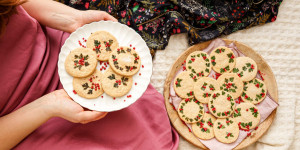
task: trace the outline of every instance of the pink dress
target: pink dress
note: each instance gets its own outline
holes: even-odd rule
[[[148,89],[138,101],[129,107],[119,111],[109,113],[105,118],[85,125],[72,123],[60,118],[52,118],[36,130],[15,147],[15,149],[53,149],[57,150],[62,149],[150,149],[177,149],[179,140],[178,135],[171,126],[165,109],[163,96],[156,91],[150,84]],[[59,80],[57,69],[58,54],[62,45],[69,34],[67,33],[42,26],[34,19],[28,15],[22,7],[18,7],[18,14],[11,16],[5,32],[0,38],[0,67],[1,71],[0,76],[0,117],[5,115],[46,94],[62,87]]]

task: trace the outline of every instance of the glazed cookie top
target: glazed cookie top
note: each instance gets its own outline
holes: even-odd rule
[[[87,48],[78,48],[76,49],[71,51],[67,57],[65,61],[65,68],[69,75],[73,76],[74,77],[84,77],[88,76],[93,73],[96,67],[97,63],[96,54],[89,49]]]
[[[196,76],[194,79],[191,75],[190,77],[191,72],[187,71],[182,71],[184,72],[179,73],[174,80],[173,86],[176,93],[179,97],[183,98],[187,98],[194,97],[194,93],[193,91],[195,82],[197,81]]]
[[[202,103],[208,103],[209,99],[211,95],[214,91],[218,91],[220,90],[218,82],[214,79],[209,77],[202,77],[198,79],[194,86],[194,94],[197,100],[198,100]]]
[[[179,105],[178,110],[179,117],[185,122],[188,123],[194,123],[200,121],[203,117],[204,112],[204,108],[202,104],[194,98],[187,98],[183,100],[182,100]]]
[[[241,79],[241,80],[245,82],[248,81],[252,80],[256,76],[257,72],[257,66],[256,62],[252,59],[248,57],[239,57],[237,58],[236,59],[236,65],[234,69],[233,67],[233,73],[237,73],[237,74]]]
[[[237,139],[239,135],[239,129],[238,125],[234,119],[230,118],[220,119],[220,118],[216,120],[213,127],[215,136],[217,140],[223,143],[232,143],[237,140]]]
[[[250,102],[254,104],[255,104],[259,103],[265,99],[267,91],[267,87],[265,83],[262,80],[255,78],[254,79],[248,82],[244,82],[244,86],[241,98],[242,98],[242,100]]]
[[[236,62],[235,57],[233,51],[229,48],[222,46],[223,47],[219,47],[213,50],[210,55],[210,58],[212,65],[213,70],[218,73],[222,73],[231,72],[234,67]]]
[[[239,97],[242,93],[243,89],[243,83],[239,76],[238,75],[234,73],[224,73],[218,78],[217,82],[218,82],[220,86],[220,90],[222,90],[228,92],[232,95],[233,99],[235,99]]]
[[[248,130],[253,129],[258,126],[258,125],[260,121],[260,114],[257,108],[254,104],[248,102],[244,102],[244,103],[239,104],[236,108],[234,112],[233,117],[238,124],[241,129]]]
[[[204,115],[203,117],[199,122],[195,123],[192,124],[192,129],[194,134],[199,138],[205,140],[212,139],[214,137],[213,126],[216,119],[214,116],[208,113],[204,113]]]
[[[73,78],[73,87],[75,91],[76,91],[79,96],[86,98],[95,98],[100,96],[104,92],[101,85],[101,79],[102,73],[98,70],[96,70],[93,74],[87,77],[81,78]]]
[[[98,31],[93,33],[92,33],[87,40],[87,44],[86,42],[87,48],[88,48],[92,49],[97,55],[97,59],[101,61],[107,61],[112,51],[117,49],[119,45],[117,40],[113,35],[108,32],[104,31]]]
[[[235,103],[233,98],[232,97],[228,92],[222,91],[215,91],[217,92],[213,92],[209,100],[208,106],[209,110],[215,117],[220,118],[226,118],[230,116],[232,114],[235,107]]]
[[[189,55],[186,60],[186,68],[196,75],[197,77],[197,78],[205,76],[208,76],[211,70],[211,65],[210,61],[209,56],[206,52],[200,51],[196,51],[190,54]]]
[[[121,47],[116,50],[112,52],[109,58],[109,63],[113,70],[117,73],[121,75],[127,76],[131,76],[135,74],[139,71],[141,63],[141,62],[140,58],[138,54],[133,48],[127,47]]]
[[[105,93],[113,97],[119,97],[123,96],[129,92],[132,86],[133,79],[131,78],[133,77],[128,77],[119,75],[114,72],[113,72],[111,68],[110,68],[103,74],[102,79],[102,86]]]

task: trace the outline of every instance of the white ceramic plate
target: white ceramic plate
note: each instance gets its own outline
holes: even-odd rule
[[[73,32],[65,42],[61,49],[59,56],[58,65],[58,71],[61,83],[68,94],[74,101],[78,103],[82,106],[91,110],[103,111],[108,112],[119,110],[127,107],[132,104],[141,97],[147,88],[149,84],[152,73],[152,58],[149,49],[144,41],[138,33],[132,29],[125,25],[121,24],[117,22],[105,21],[101,21],[99,22],[95,22],[85,25]],[[64,64],[66,58],[70,51],[81,46],[78,41],[85,45],[83,38],[88,39],[92,32],[103,30],[109,32],[116,37],[119,43],[119,46],[128,46],[132,45],[138,53],[141,59],[141,67],[138,73],[133,76],[133,84],[131,89],[128,94],[122,97],[114,98],[104,93],[103,95],[97,98],[93,99],[87,99],[79,96],[73,93],[73,77],[68,74],[65,69]],[[102,68],[103,64],[101,66],[98,61],[97,69]],[[131,94],[131,97],[126,97]]]

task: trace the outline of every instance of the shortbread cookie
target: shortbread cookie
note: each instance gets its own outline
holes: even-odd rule
[[[217,140],[223,143],[232,143],[237,140],[237,139],[239,135],[239,128],[237,122],[232,118],[228,118],[224,119],[217,119],[215,122],[213,127],[215,136]]]
[[[216,119],[214,116],[208,113],[205,113],[203,117],[199,122],[195,123],[192,124],[192,130],[195,135],[199,138],[204,140],[208,140],[213,138],[214,137],[213,126],[214,123]]]
[[[92,33],[87,40],[87,44],[86,42],[87,48],[88,48],[92,49],[97,55],[97,59],[101,61],[107,61],[112,51],[116,50],[119,46],[117,39],[111,34],[109,32],[103,31],[98,31],[93,33]]]
[[[267,91],[267,87],[265,83],[261,80],[256,78],[248,82],[244,82],[244,86],[241,98],[242,98],[242,100],[250,102],[254,104],[255,104],[259,103],[265,99]]]
[[[123,96],[129,92],[132,86],[132,81],[133,83],[132,77],[128,77],[119,75],[114,72],[113,71],[110,67],[103,75],[102,78],[102,85],[104,92],[110,96],[115,97],[119,97]]]
[[[222,73],[231,72],[234,67],[236,62],[235,57],[233,51],[229,48],[223,46],[215,49],[211,52],[210,57],[213,70],[218,73]]]
[[[193,77],[193,74],[191,72],[187,71],[182,71],[184,72],[179,73],[174,80],[173,86],[176,93],[179,97],[184,98],[189,98],[194,96],[194,92],[193,91],[195,82],[197,81],[196,77]]]
[[[96,54],[89,49],[87,48],[78,48],[76,49],[71,51],[67,57],[65,61],[65,68],[69,75],[73,76],[74,77],[86,77],[90,75],[94,72],[97,65],[97,63]]]
[[[248,102],[244,102],[244,103],[239,104],[236,108],[234,112],[233,117],[238,124],[241,129],[247,130],[254,129],[259,124],[260,120],[260,114],[257,108],[254,104]]]
[[[181,101],[178,108],[178,112],[180,119],[187,123],[193,123],[198,122],[203,118],[204,112],[204,108],[202,104],[194,98],[186,98]]]
[[[252,80],[256,76],[257,72],[257,66],[256,62],[252,59],[248,57],[240,57],[236,58],[236,65],[232,72],[237,74],[241,79],[241,80],[245,82],[248,81]]]
[[[208,104],[209,110],[215,117],[220,118],[226,118],[230,116],[235,108],[235,104],[234,100],[231,95],[227,92],[223,91],[215,91],[217,92],[213,92],[209,100],[209,102]]]
[[[81,78],[73,78],[73,87],[75,91],[76,91],[79,96],[86,98],[94,98],[98,97],[103,94],[104,91],[103,90],[101,84],[101,80],[102,74],[100,71],[96,70],[93,74],[87,77]]]
[[[127,47],[121,47],[116,50],[112,52],[109,58],[109,63],[113,70],[117,73],[121,75],[127,76],[131,76],[135,74],[139,71],[141,63],[141,62],[140,58],[138,54],[134,49]]]
[[[243,90],[243,83],[240,77],[238,77],[238,75],[234,73],[224,73],[218,78],[217,82],[218,82],[220,86],[220,90],[222,90],[228,92],[232,95],[233,99],[235,99],[239,97],[242,94]]]
[[[206,52],[200,51],[195,51],[188,56],[186,60],[186,68],[196,75],[199,79],[199,77],[208,76],[211,70],[211,65],[210,61],[209,56]]]
[[[202,77],[198,79],[194,86],[194,94],[197,100],[198,100],[202,103],[208,103],[209,99],[211,95],[214,91],[218,91],[220,90],[219,86],[220,87],[218,83],[215,79],[207,77]]]

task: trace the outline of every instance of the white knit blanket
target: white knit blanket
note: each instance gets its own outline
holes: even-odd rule
[[[300,0],[284,0],[280,6],[278,18],[275,22],[266,24],[262,26],[253,27],[245,30],[239,31],[228,36],[221,37],[241,42],[251,47],[259,53],[267,62],[271,67],[276,79],[278,86],[279,102],[280,106],[278,107],[276,116],[274,121],[267,133],[260,139],[249,147],[247,149],[251,150],[255,149],[260,150],[271,150],[300,149]],[[172,36],[166,49],[161,51],[157,51],[154,59],[153,72],[151,80],[152,85],[161,93],[163,93],[164,82],[167,74],[170,68],[179,55],[189,47],[186,33]],[[199,149],[182,138],[180,138],[179,149],[190,150]]]

